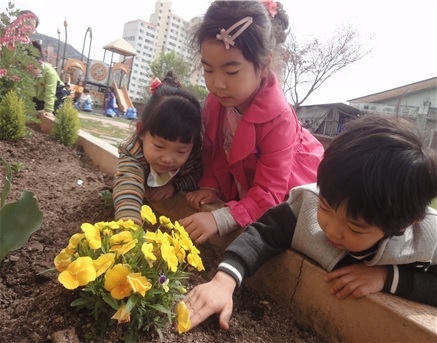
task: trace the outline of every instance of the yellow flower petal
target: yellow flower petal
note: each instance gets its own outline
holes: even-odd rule
[[[141,275],[141,273],[129,273],[131,274],[127,275],[127,279],[133,291],[140,294],[144,297],[146,292],[151,289],[152,285],[147,279],[146,277]]]
[[[146,205],[143,205],[141,209],[141,215],[142,219],[148,222],[152,225],[154,225],[157,223],[156,216],[150,207]]]
[[[191,324],[189,315],[189,311],[184,302],[182,301],[178,303],[176,313],[177,311],[177,329],[179,333],[183,333],[189,331]]]
[[[111,296],[115,299],[120,300],[128,296],[132,293],[132,289],[127,279],[127,275],[132,271],[126,266],[121,264],[117,264],[111,269],[107,270],[105,277],[105,282],[104,287],[107,291],[111,293]]]
[[[66,249],[62,249],[60,253],[56,256],[54,260],[54,264],[56,268],[59,272],[61,272],[67,269],[67,268],[71,262],[71,258],[72,256],[68,253],[67,253]]]
[[[107,253],[100,256],[95,260],[93,261],[93,265],[96,271],[97,277],[106,272],[113,264],[115,260],[115,254],[111,253]]]
[[[86,285],[90,282],[96,280],[96,272],[93,266],[93,260],[88,256],[84,257],[79,257],[69,265],[67,269],[59,274],[58,279],[63,286],[68,289],[76,289],[77,287]]]
[[[89,244],[90,248],[95,250],[100,248],[101,246],[101,241],[100,232],[99,228],[91,224],[87,223],[83,223],[81,226],[82,231],[84,232],[87,240]]]
[[[117,320],[119,324],[122,324],[130,321],[130,312],[128,311],[126,311],[126,305],[124,304],[122,304],[115,314],[110,318],[116,320]]]
[[[165,227],[165,228],[172,229],[174,228],[174,226],[170,219],[163,215],[159,217],[159,221],[161,225]]]

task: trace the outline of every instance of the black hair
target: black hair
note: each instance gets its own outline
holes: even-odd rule
[[[152,136],[158,136],[170,141],[178,141],[188,144],[193,143],[195,148],[199,148],[201,144],[201,130],[202,126],[201,119],[201,107],[195,95],[189,91],[184,89],[163,84],[155,91],[146,104],[140,119],[142,125],[139,134],[140,135],[148,131]]]
[[[37,41],[32,41],[32,45],[38,52],[38,53],[36,57],[41,60],[43,60],[44,56],[43,55],[42,48],[41,44]]]
[[[163,80],[162,81],[163,84],[169,85],[171,86],[180,88],[181,86],[181,84],[179,80],[177,75],[171,70],[167,72]]]
[[[371,116],[349,122],[347,130],[335,138],[325,151],[324,157],[319,166],[317,180],[320,191],[320,195],[332,208],[337,209],[343,202],[346,207],[346,215],[354,219],[362,219],[368,224],[381,228],[386,236],[401,235],[404,229],[415,222],[424,218],[427,206],[437,195],[437,153],[424,145],[422,137],[411,123],[404,119],[393,117],[387,118]]]
[[[25,14],[32,14],[34,17],[35,23],[35,27],[36,29],[39,25],[39,19],[37,15],[33,12],[29,10],[23,10],[19,12],[17,16],[19,16]]]
[[[271,16],[261,1],[242,1],[219,1],[215,0],[209,7],[202,21],[194,30],[193,43],[197,51],[200,51],[200,47],[203,41],[211,39],[215,39],[221,28],[226,30],[237,22],[246,17],[251,17],[254,21],[235,40],[235,46],[241,50],[245,59],[253,63],[257,70],[269,64],[271,52],[284,42],[288,33],[287,29],[289,25],[288,16],[280,2],[276,2],[277,12],[274,16]]]

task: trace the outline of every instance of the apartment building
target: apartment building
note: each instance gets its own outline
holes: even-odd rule
[[[148,76],[150,69],[150,65],[154,59],[158,57],[162,52],[167,53],[173,51],[183,56],[192,67],[189,82],[193,84],[204,84],[202,76],[194,62],[193,52],[189,46],[189,38],[188,34],[190,26],[200,19],[195,18],[189,22],[171,12],[172,2],[155,0],[155,10],[150,17],[149,22],[139,19],[125,23],[123,33],[123,38],[133,46],[138,55],[128,62],[131,66],[131,76],[129,84],[129,95],[133,101],[142,101],[143,95],[151,80]]]

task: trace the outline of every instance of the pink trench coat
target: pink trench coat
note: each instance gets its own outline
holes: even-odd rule
[[[202,115],[205,129],[202,156],[204,172],[198,186],[218,190],[222,198],[230,208],[231,213],[239,225],[243,227],[250,223],[255,221],[269,208],[285,200],[291,188],[300,185],[315,182],[317,169],[323,155],[323,146],[313,135],[300,124],[294,110],[288,102],[278,82],[276,76],[272,74],[254,98],[251,105],[244,114],[235,132],[228,161],[223,146],[222,122],[225,110],[215,97],[211,94],[207,97]],[[242,199],[238,199],[236,180],[247,193]]]

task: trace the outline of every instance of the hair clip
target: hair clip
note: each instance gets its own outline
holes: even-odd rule
[[[158,88],[162,85],[162,83],[159,78],[156,77],[152,82],[149,87],[149,90],[151,94],[154,94]]]
[[[220,29],[220,34],[216,34],[216,38],[223,41],[227,50],[229,50],[230,46],[235,44],[234,40],[248,27],[250,26],[253,21],[252,17],[246,17],[233,25],[226,30],[222,29]],[[243,25],[237,32],[232,35],[234,36],[230,36],[230,33],[240,25]]]
[[[261,0],[261,1],[267,10],[271,17],[274,17],[277,13],[277,2],[273,0]]]

